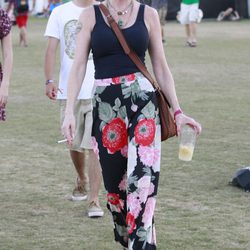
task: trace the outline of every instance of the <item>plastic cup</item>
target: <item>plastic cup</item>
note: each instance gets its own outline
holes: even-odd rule
[[[182,127],[180,132],[179,151],[179,159],[183,161],[191,161],[192,159],[196,141],[197,133],[193,126],[186,124],[183,126]]]

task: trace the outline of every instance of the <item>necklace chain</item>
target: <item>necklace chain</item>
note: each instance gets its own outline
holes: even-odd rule
[[[111,4],[109,0],[107,0],[107,5],[111,7],[116,13],[118,16],[124,15],[128,13],[129,9],[131,8],[133,4],[133,0],[131,0],[127,7],[125,8],[123,9],[125,10],[119,10],[115,9],[113,5]]]
[[[110,4],[109,0],[107,0],[107,8],[110,9],[109,7],[111,7],[115,13],[118,17],[118,19],[117,23],[120,28],[124,28],[128,23],[132,14],[133,10],[133,0],[131,0],[131,1],[127,7],[122,11],[118,11]],[[125,23],[121,18],[121,16],[125,15],[126,14],[127,14],[130,9],[131,8],[130,14]]]

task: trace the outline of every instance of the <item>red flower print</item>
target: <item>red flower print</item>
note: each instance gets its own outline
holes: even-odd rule
[[[120,84],[121,83],[120,78],[121,77],[116,77],[112,78],[112,83],[115,84]]]
[[[114,119],[111,122],[104,126],[102,133],[102,138],[103,146],[107,148],[109,152],[109,153],[113,154],[118,151],[122,149],[126,144],[127,146],[127,131],[125,122],[120,118],[119,117]]]
[[[135,220],[134,216],[130,213],[128,213],[126,218],[126,222],[128,229],[128,234],[134,233],[133,232],[136,227]]]
[[[113,193],[108,193],[107,195],[107,199],[110,204],[114,205],[118,205],[120,202],[120,198],[119,194]]]
[[[136,143],[144,146],[148,146],[149,145],[153,142],[155,135],[156,128],[154,119],[142,119],[144,120],[140,120],[135,129],[135,141]]]
[[[134,81],[135,79],[135,75],[133,72],[132,74],[126,75],[125,78],[127,81]]]

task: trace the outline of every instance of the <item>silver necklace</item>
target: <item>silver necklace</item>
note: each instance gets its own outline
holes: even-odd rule
[[[123,10],[116,10],[109,1],[110,0],[107,0],[107,5],[111,7],[116,13],[119,17],[120,16],[127,14],[129,10],[132,6],[133,2],[133,0],[131,0],[127,7]]]
[[[131,0],[131,1],[127,7],[122,11],[118,11],[110,4],[109,0],[107,0],[107,6],[109,10],[110,8],[108,7],[111,7],[114,11],[117,16],[118,16],[118,20],[117,23],[120,28],[122,28],[126,26],[132,14],[133,10],[133,0]],[[121,18],[121,16],[125,15],[126,14],[127,14],[130,9],[131,7],[131,11],[129,17],[128,17],[126,22],[124,22]]]

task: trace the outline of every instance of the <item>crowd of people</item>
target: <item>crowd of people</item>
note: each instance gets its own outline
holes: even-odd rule
[[[74,0],[56,7],[51,11],[45,32],[47,39],[44,64],[45,84],[46,95],[52,100],[58,100],[61,108],[61,126],[77,176],[76,181],[70,200],[75,201],[88,200],[89,204],[87,214],[90,218],[103,216],[104,212],[99,203],[98,195],[102,177],[107,194],[107,207],[113,217],[114,237],[124,249],[135,250],[143,249],[148,250],[156,249],[156,236],[154,218],[160,170],[161,146],[161,125],[159,121],[159,110],[156,93],[152,85],[123,51],[115,35],[109,26],[107,19],[99,7],[98,1],[88,0]],[[103,3],[116,21],[130,45],[145,65],[145,54],[148,50],[155,77],[173,110],[177,131],[185,124],[190,124],[196,129],[197,134],[201,134],[201,125],[192,118],[184,114],[180,106],[176,93],[174,80],[166,59],[163,45],[165,41],[164,27],[167,10],[167,1],[152,1],[152,7],[133,0],[104,0]],[[0,103],[0,121],[6,120],[5,110],[12,67],[12,60],[11,21],[6,12],[0,8],[0,37],[2,45],[3,63],[1,68]],[[181,23],[186,25],[188,46],[197,46],[196,31],[198,0],[183,0],[181,7]],[[27,24],[29,8],[25,0],[11,0],[6,11],[14,10],[17,24],[20,30],[20,46],[28,46],[27,35]],[[55,81],[56,51],[60,46],[60,72],[58,85]]]

